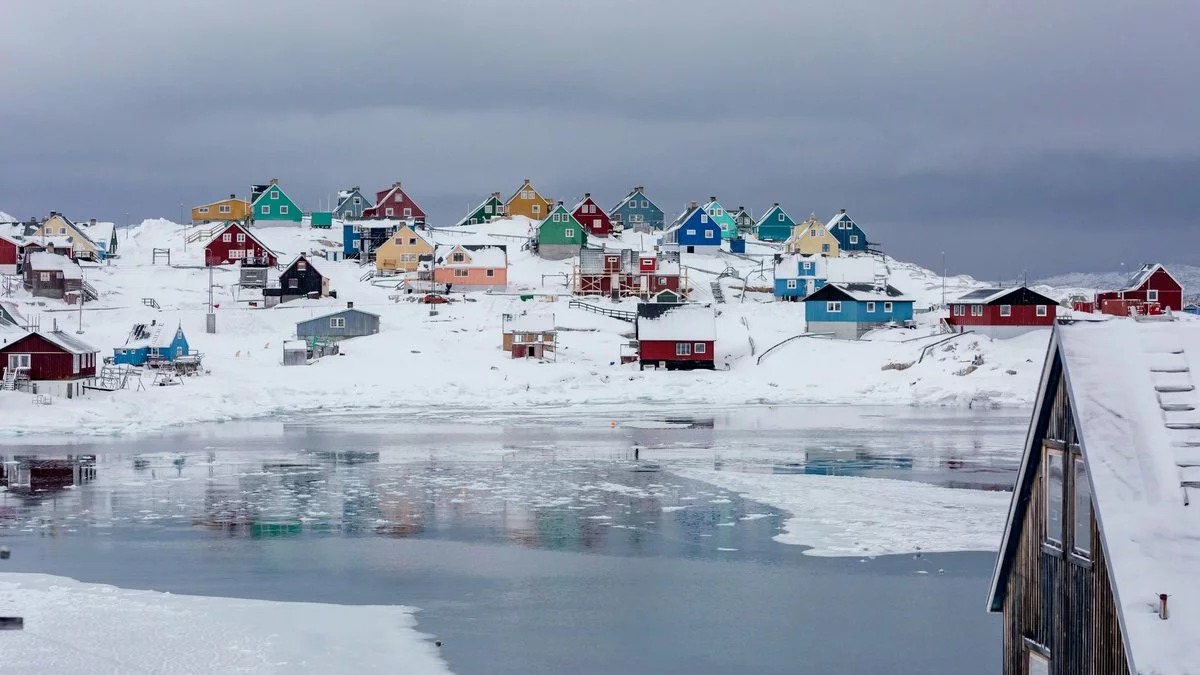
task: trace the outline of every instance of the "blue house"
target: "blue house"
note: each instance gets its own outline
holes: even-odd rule
[[[361,219],[364,209],[374,205],[361,192],[359,187],[355,186],[346,190],[339,191],[338,196],[338,202],[336,207],[333,211],[333,216],[342,220],[353,219]]]
[[[905,296],[897,289],[889,285],[879,286],[867,283],[850,283],[844,284],[828,283],[804,299],[807,331],[811,333],[826,333],[842,339],[859,339],[867,332],[884,325],[911,321],[913,317],[913,300]]]
[[[848,216],[845,209],[841,209],[826,225],[826,230],[836,238],[842,252],[859,252],[868,250],[868,247],[873,246],[867,239],[865,233],[859,225]]]
[[[345,258],[354,258],[361,259],[360,251],[366,250],[366,259],[373,260],[376,252],[398,229],[402,221],[376,220],[362,220],[351,222],[343,222],[343,254]]]
[[[1189,314],[1200,315],[1200,304],[1189,304],[1183,307],[1182,311]]]
[[[677,245],[680,252],[713,255],[721,251],[721,226],[693,201],[688,208],[674,222],[671,227],[664,231],[663,238],[664,244]]]
[[[796,222],[780,207],[779,203],[774,203],[770,209],[758,220],[756,234],[759,239],[765,241],[785,241],[791,237]]]
[[[646,196],[643,185],[634,188],[615,206],[609,210],[608,215],[614,226],[620,223],[624,229],[657,231],[663,229],[665,225],[665,215],[662,209]]]
[[[154,365],[164,362],[174,362],[179,358],[189,355],[189,343],[180,325],[172,331],[166,324],[152,320],[149,324],[143,323],[136,324],[131,331],[125,344],[121,347],[114,348],[113,363],[137,366]]]
[[[774,281],[774,294],[777,299],[795,302],[824,287],[827,281],[827,262],[825,256],[809,255],[780,254],[775,256]]]

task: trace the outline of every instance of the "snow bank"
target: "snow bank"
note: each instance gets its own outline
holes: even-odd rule
[[[674,470],[683,477],[703,481],[736,492],[747,498],[790,512],[782,534],[775,536],[778,542],[811,547],[803,553],[816,556],[869,556],[923,552],[939,552],[973,550],[995,550],[1001,539],[1011,493],[946,488],[917,482],[874,478],[780,474],[737,473],[699,469]]]
[[[42,574],[0,574],[0,607],[25,619],[25,629],[3,635],[2,671],[17,674],[63,673],[120,674],[139,672],[171,674],[390,672],[429,674],[450,672],[434,648],[416,629],[411,607],[349,606],[189,596],[124,589]]]

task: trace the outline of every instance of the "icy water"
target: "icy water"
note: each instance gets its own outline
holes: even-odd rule
[[[279,600],[419,606],[420,629],[444,640],[443,653],[455,673],[998,673],[1000,623],[982,611],[994,553],[970,553],[872,558],[815,558],[773,540],[783,514],[706,484],[675,477],[672,467],[717,466],[726,471],[865,475],[989,489],[1011,485],[1026,417],[1018,412],[884,409],[763,408],[705,416],[666,414],[615,423],[604,415],[498,415],[467,426],[427,420],[335,417],[201,427],[176,434],[81,442],[64,439],[0,446],[0,455],[96,455],[96,479],[75,488],[32,492],[22,489],[0,494],[0,540],[15,551],[4,571],[38,571],[134,588]]]

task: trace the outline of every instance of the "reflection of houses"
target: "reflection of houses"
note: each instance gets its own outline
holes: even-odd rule
[[[1200,476],[1197,469],[1200,440],[1196,366],[1200,361],[1200,323],[1162,320],[1085,322],[1054,326],[992,583],[988,609],[1003,615],[1003,673],[1194,674],[1200,661],[1200,615],[1195,612],[1200,594]]]
[[[629,249],[606,250],[587,248],[579,251],[578,265],[573,271],[573,292],[578,295],[602,295],[616,297],[651,297],[667,289],[679,293],[686,285],[686,275],[682,273],[678,259],[663,253],[642,253]]]
[[[81,455],[58,459],[24,456],[15,456],[11,458],[0,457],[0,485],[4,486],[9,493],[20,494],[46,493],[74,486],[81,486],[96,478],[96,460],[94,455]]]
[[[502,349],[511,354],[512,358],[534,358],[542,360],[556,360],[557,332],[553,315],[535,314],[525,314],[515,315],[505,314],[502,318]]]

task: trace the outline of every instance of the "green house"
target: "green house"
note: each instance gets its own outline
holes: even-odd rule
[[[466,226],[486,223],[497,217],[503,217],[505,210],[505,203],[500,198],[500,193],[494,192],[486,199],[455,224],[455,226]]]
[[[269,185],[261,186],[261,191],[256,188],[257,195],[252,201],[251,211],[254,221],[290,221],[300,223],[304,214],[297,204],[279,187],[277,179],[272,179]]]
[[[780,207],[779,203],[774,203],[772,207],[764,214],[757,224],[757,237],[764,241],[785,241],[791,236],[795,223],[785,211]]]
[[[561,200],[538,227],[537,238],[537,252],[540,257],[557,260],[574,257],[586,243],[587,235],[581,224],[564,206]]]
[[[704,205],[703,209],[706,214],[720,227],[722,240],[728,240],[738,236],[737,224],[733,214],[724,209],[715,196],[713,196],[708,203]]]

